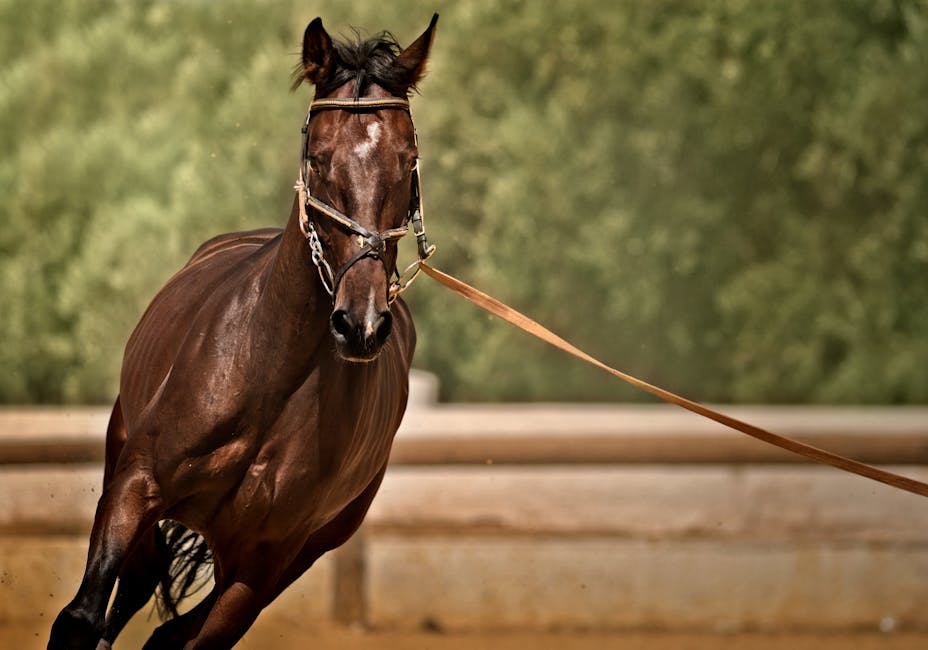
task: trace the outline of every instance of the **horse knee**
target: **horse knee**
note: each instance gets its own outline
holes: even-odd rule
[[[68,606],[58,615],[52,626],[47,650],[95,650],[102,636],[103,631],[101,626],[94,623],[90,616],[79,609]]]

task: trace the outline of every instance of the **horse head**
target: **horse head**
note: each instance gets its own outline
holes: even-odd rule
[[[392,324],[390,306],[396,287],[390,281],[396,270],[397,243],[418,208],[417,150],[416,135],[409,110],[408,95],[423,76],[437,18],[436,14],[423,34],[404,50],[387,34],[353,42],[333,42],[317,17],[304,32],[302,58],[295,75],[295,87],[305,79],[315,85],[315,96],[309,111],[305,129],[301,185],[305,190],[306,233],[314,261],[334,305],[329,322],[339,355],[351,361],[373,361],[390,335]]]

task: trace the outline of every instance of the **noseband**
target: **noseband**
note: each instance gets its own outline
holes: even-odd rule
[[[309,123],[315,113],[327,110],[341,110],[358,113],[392,109],[398,109],[410,112],[408,100],[399,98],[377,98],[366,97],[354,99],[324,99],[312,101],[302,131],[302,159],[296,188],[300,195],[299,226],[309,245],[312,262],[316,266],[325,291],[334,299],[341,280],[350,268],[363,259],[368,258],[379,260],[386,266],[385,258],[388,243],[397,241],[407,233],[410,223],[417,240],[418,258],[401,275],[394,267],[393,278],[388,289],[388,302],[392,303],[400,293],[410,285],[419,272],[419,263],[429,258],[436,248],[427,241],[424,228],[418,158],[412,173],[412,187],[410,204],[405,222],[402,226],[380,232],[368,230],[353,219],[310,193],[308,185],[304,179],[309,169]],[[326,260],[322,243],[317,233],[315,219],[309,216],[317,214],[324,216],[348,233],[355,236],[360,250],[335,272]]]

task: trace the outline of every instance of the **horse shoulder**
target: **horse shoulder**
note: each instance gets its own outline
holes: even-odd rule
[[[128,419],[141,412],[169,378],[171,371],[183,353],[189,356],[202,349],[204,365],[214,365],[223,360],[220,347],[234,345],[229,332],[237,327],[236,315],[247,309],[249,302],[254,300],[262,260],[266,260],[280,231],[275,228],[222,235],[204,243],[182,269],[171,278],[152,300],[129,338],[124,355],[120,389]]]

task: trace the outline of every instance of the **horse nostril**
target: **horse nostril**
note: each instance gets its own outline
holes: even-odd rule
[[[380,317],[374,325],[374,332],[378,345],[383,345],[389,336],[392,330],[392,315],[389,310],[381,313]]]
[[[340,309],[333,312],[331,318],[331,324],[335,333],[346,338],[350,335],[354,328],[348,312]]]
[[[355,321],[351,312],[343,309],[337,309],[331,314],[330,321],[332,331],[340,345],[346,346],[352,356],[365,359],[372,358],[388,338],[392,329],[392,316],[389,310],[380,313],[375,316],[370,314],[362,321]]]

